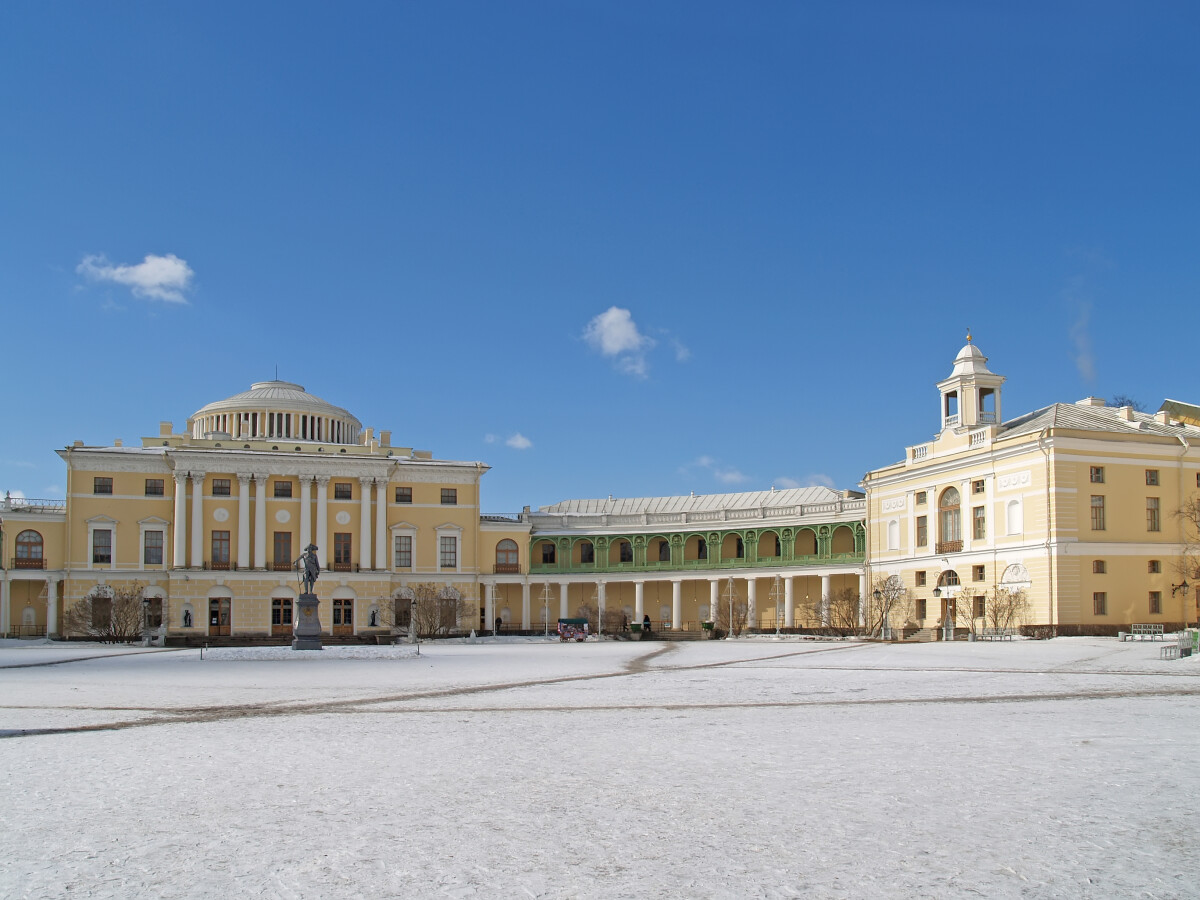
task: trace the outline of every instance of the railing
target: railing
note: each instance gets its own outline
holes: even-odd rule
[[[960,421],[960,417],[957,413],[953,415],[944,416],[944,427],[950,427],[957,426]]]
[[[972,447],[977,447],[985,445],[987,441],[988,434],[986,430],[982,430],[971,433],[969,444]]]
[[[275,561],[271,566],[271,571],[282,572],[292,571],[294,565],[290,562],[282,561]]]
[[[864,498],[841,498],[831,502],[785,506],[763,506],[742,508],[664,513],[614,514],[533,514],[527,519],[542,531],[565,529],[580,531],[590,528],[606,528],[630,526],[637,531],[664,525],[686,526],[701,523],[772,519],[865,512],[866,504]]]
[[[338,562],[334,561],[330,567],[332,571],[339,572],[350,572],[354,571],[353,564],[349,562]]]
[[[530,565],[530,574],[576,574],[679,571],[688,570],[715,570],[763,567],[812,566],[845,563],[862,563],[865,555],[858,553],[840,553],[827,556],[809,555],[797,555],[790,559],[779,557],[767,557],[756,560],[746,558],[700,559],[687,559],[677,562],[658,561],[594,564],[549,564],[535,563]]]
[[[66,505],[65,500],[58,500],[27,498],[22,497],[14,498],[7,494],[0,503],[0,511],[39,512],[65,512]]]
[[[18,557],[11,560],[11,568],[16,569],[36,569],[38,570],[45,569],[45,560],[42,558],[27,558]]]
[[[980,410],[978,417],[978,421],[982,424],[995,424],[997,421],[996,413],[993,411],[984,411]]]
[[[231,565],[229,561],[210,561],[206,567],[211,570],[218,571],[228,571],[231,569]]]
[[[524,513],[503,513],[501,514],[481,514],[480,518],[483,522],[506,523],[520,524],[529,521]]]
[[[927,457],[929,450],[929,444],[911,447],[912,455],[911,453],[913,461],[923,459]]]
[[[494,574],[520,574],[520,565],[516,563],[496,563],[493,568]]]
[[[955,540],[953,541],[941,541],[936,543],[935,552],[939,554],[946,553],[954,553],[961,552],[963,547],[963,540]]]

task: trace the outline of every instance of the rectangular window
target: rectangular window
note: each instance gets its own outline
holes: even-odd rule
[[[452,536],[443,536],[439,538],[439,564],[440,568],[457,568],[457,539]]]
[[[1146,498],[1146,512],[1147,530],[1151,532],[1156,532],[1160,531],[1160,507],[1159,498],[1155,497]]]
[[[1093,560],[1092,568],[1093,574],[1106,574],[1106,560]]]
[[[352,483],[334,483],[334,495],[333,499],[338,500],[352,500]]]
[[[97,476],[93,478],[94,484],[94,494],[104,494],[111,495],[113,492],[113,480],[111,477]]]
[[[1148,560],[1148,574],[1161,574],[1161,561],[1157,560]]]
[[[276,481],[274,484],[274,491],[273,496],[276,498],[292,498],[292,483],[289,481]]]
[[[924,570],[920,570],[915,573],[915,585],[919,587],[927,585],[927,572]]]
[[[334,533],[334,561],[335,565],[351,565],[352,543],[352,535],[349,533]]]
[[[586,563],[590,564],[595,562],[595,551],[594,544],[590,542],[584,542],[580,544],[581,558],[581,563]]]
[[[412,568],[412,535],[396,535],[394,545],[394,565],[398,568]]]
[[[143,565],[161,565],[163,562],[163,531],[145,531],[144,544]]]
[[[92,562],[96,564],[112,564],[112,531],[108,529],[95,529],[93,533]]]
[[[986,538],[986,528],[985,507],[974,507],[972,516],[973,526],[973,540],[982,540]]]
[[[1104,467],[1100,466],[1090,466],[1090,482],[1100,484],[1105,482]]]
[[[290,567],[293,561],[292,550],[292,533],[289,531],[281,532],[277,531],[273,533],[273,562],[275,566],[286,566]]]
[[[985,615],[985,597],[981,596],[975,596],[973,599],[972,616],[976,619],[983,618]]]
[[[212,496],[231,496],[231,479],[223,478],[214,478],[212,484]]]
[[[228,565],[229,561],[230,543],[230,532],[226,530],[222,531],[214,530],[211,534],[211,562],[215,565]]]
[[[1151,591],[1149,594],[1149,613],[1157,615],[1162,613],[1162,595],[1160,591]]]
[[[164,496],[164,479],[156,478],[147,478],[145,481],[145,496],[155,496],[159,497]]]
[[[624,563],[632,563],[632,547],[629,541],[622,541],[619,546],[619,562]]]
[[[974,581],[981,582],[985,580],[986,576],[985,574],[986,570],[985,565],[974,565],[972,568],[972,576]]]
[[[1104,496],[1091,495],[1091,528],[1096,531],[1105,530],[1105,500]]]
[[[916,599],[916,618],[922,620],[926,618],[927,612],[927,603],[926,599]]]
[[[1159,470],[1155,469],[1147,469],[1145,472],[1145,483],[1149,486],[1159,486]]]
[[[985,493],[985,480],[974,480],[972,483],[972,494],[981,494]]]
[[[411,504],[413,501],[412,486],[408,486],[404,487],[395,487],[395,503],[406,503]]]
[[[928,544],[928,516],[918,516],[916,520],[916,546],[925,548]]]
[[[441,495],[441,503],[444,505],[457,505],[457,489],[449,488],[442,488],[440,493]]]
[[[915,497],[915,501],[916,505],[924,505],[927,501],[927,491],[917,491]]]
[[[1093,592],[1093,611],[1094,615],[1099,616],[1107,615],[1107,596],[1106,592]]]

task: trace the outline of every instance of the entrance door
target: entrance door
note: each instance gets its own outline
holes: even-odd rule
[[[333,621],[332,634],[337,635],[353,634],[352,605],[353,601],[349,599],[333,599]]]
[[[209,611],[209,624],[208,635],[213,636],[230,636],[231,608],[231,597],[226,597],[210,598]]]
[[[293,634],[293,606],[291,598],[272,598],[272,607],[271,632],[272,636],[286,636]]]

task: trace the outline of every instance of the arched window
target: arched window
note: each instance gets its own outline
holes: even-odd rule
[[[35,530],[24,530],[17,535],[15,544],[16,550],[16,568],[41,568],[43,560],[43,537]]]
[[[898,520],[894,519],[887,524],[887,549],[892,551],[900,549],[900,526]]]
[[[540,543],[541,561],[543,565],[550,565],[556,563],[556,547],[554,543],[548,541]]]
[[[633,559],[632,551],[632,547],[629,541],[623,540],[619,542],[619,562],[624,563],[631,563]]]
[[[508,539],[499,541],[496,547],[496,572],[502,572],[506,571],[515,572],[519,571],[519,553],[518,546],[515,541]]]
[[[708,558],[708,554],[707,543],[705,539],[701,537],[702,538],[698,538],[697,549],[697,559],[703,560]]]
[[[745,557],[744,543],[741,536],[736,536],[736,543],[735,558],[741,559]]]
[[[1007,533],[1010,535],[1020,535],[1023,531],[1023,522],[1021,501],[1017,499],[1013,499],[1008,502],[1006,509],[1006,517]]]
[[[660,540],[658,544],[658,560],[661,562],[670,562],[671,556],[670,544],[665,540]]]
[[[941,496],[939,504],[940,544],[952,544],[956,542],[961,542],[961,517],[959,492],[954,487],[946,489]],[[962,548],[958,546],[939,547],[937,552],[952,552]]]

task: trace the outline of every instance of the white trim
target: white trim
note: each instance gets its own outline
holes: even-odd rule
[[[99,515],[86,520],[88,527],[88,538],[86,550],[86,555],[87,562],[85,568],[92,569],[98,566],[106,566],[102,563],[94,563],[95,548],[94,537],[95,532],[101,530],[108,530],[111,536],[110,549],[110,561],[105,568],[108,570],[116,569],[117,551],[117,529],[118,521],[105,515]]]

